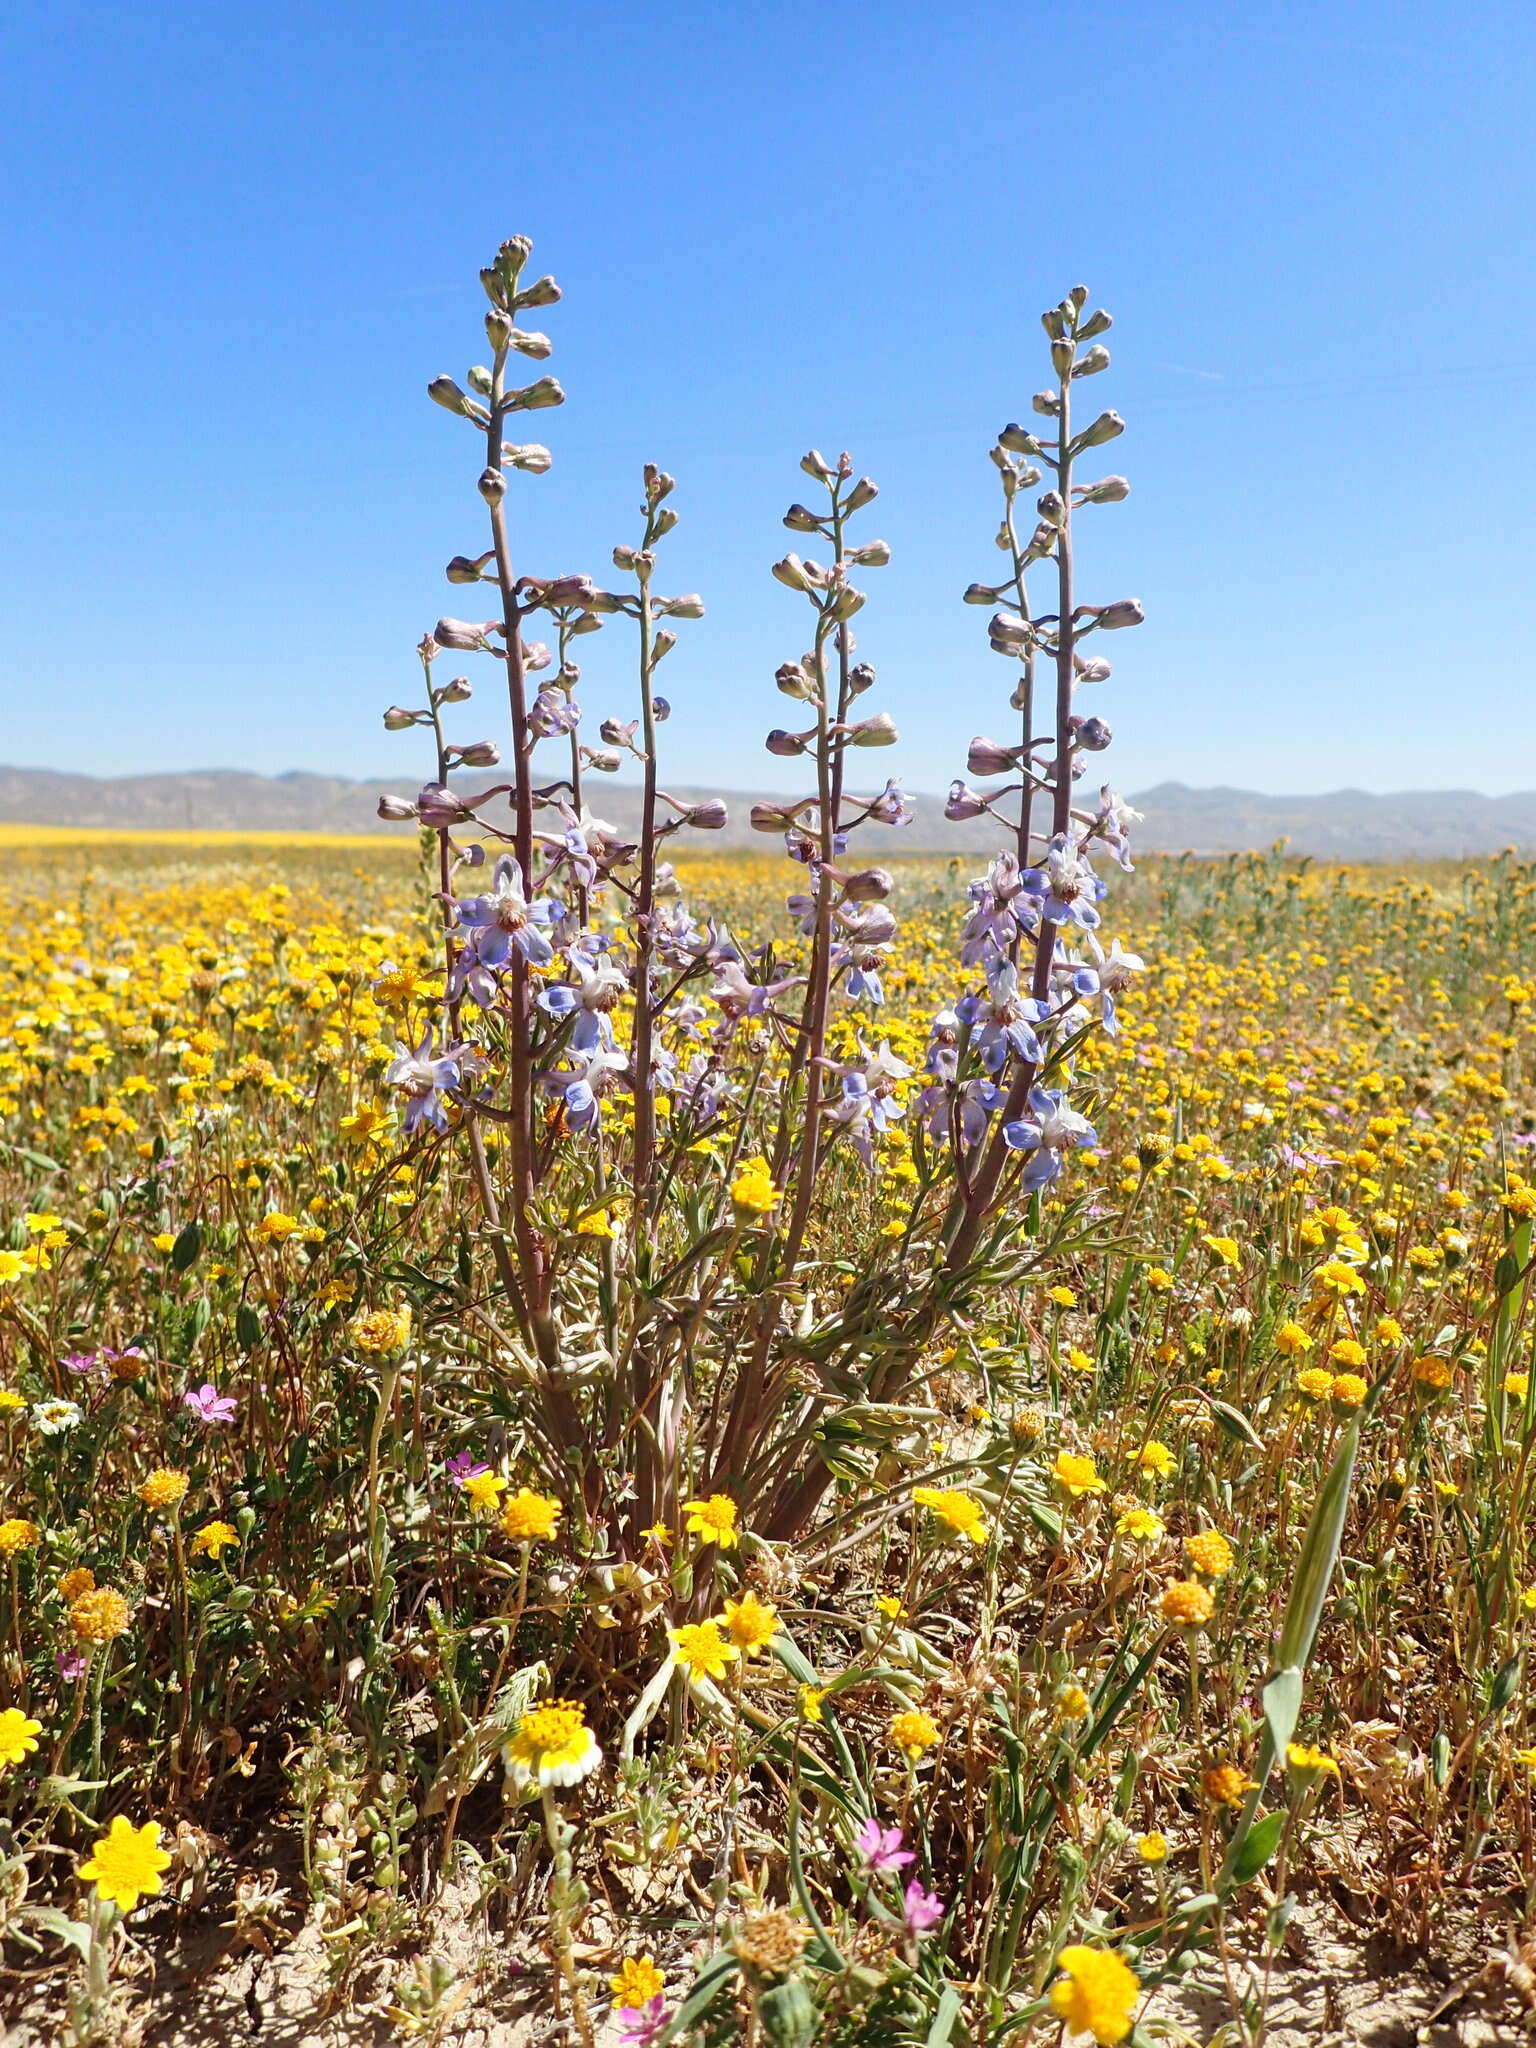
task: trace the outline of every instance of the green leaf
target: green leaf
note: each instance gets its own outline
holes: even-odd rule
[[[1350,1425],[1320,1492],[1304,1538],[1293,1587],[1282,1625],[1278,1657],[1280,1667],[1304,1668],[1320,1623],[1342,1539],[1359,1439],[1359,1422]]]
[[[925,2048],[947,2048],[955,2022],[961,2014],[962,2006],[960,1995],[952,1985],[946,1985],[941,1997],[925,2041]]]
[[[1233,1864],[1231,1875],[1233,1883],[1240,1885],[1251,1881],[1265,1867],[1277,1850],[1288,1816],[1284,1809],[1268,1815],[1251,1828]]]
[[[202,1245],[201,1229],[195,1220],[186,1224],[177,1235],[170,1254],[170,1262],[173,1270],[179,1273],[191,1266],[198,1256]]]
[[[71,1919],[58,1909],[47,1907],[24,1908],[20,1917],[28,1927],[38,1929],[66,1942],[84,1958],[89,1958],[92,1942],[92,1933],[89,1924]]]
[[[1282,1757],[1293,1735],[1301,1705],[1303,1689],[1303,1674],[1296,1667],[1288,1667],[1275,1674],[1264,1688],[1262,1697],[1265,1724],[1276,1759]]]
[[[256,1311],[247,1303],[241,1301],[236,1310],[235,1326],[237,1340],[244,1351],[254,1350],[261,1342],[263,1333],[261,1321]]]

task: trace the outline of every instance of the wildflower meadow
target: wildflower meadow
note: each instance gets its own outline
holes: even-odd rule
[[[1322,1990],[1317,1944],[1342,1928],[1423,1960],[1417,2020],[1460,1997],[1517,2024],[1533,1975],[1535,1731],[1524,1665],[1536,1619],[1531,1282],[1536,1196],[1536,867],[1513,855],[1457,866],[1331,869],[1285,855],[1144,858],[1106,765],[1142,603],[1096,584],[1095,531],[1131,486],[1104,466],[1125,422],[1098,402],[1111,319],[1079,288],[1043,314],[1043,387],[977,462],[976,667],[957,703],[949,810],[992,835],[977,860],[905,854],[899,732],[880,702],[878,487],[847,454],[806,453],[763,567],[781,585],[783,641],[738,688],[804,792],[753,806],[761,853],[712,852],[725,801],[668,795],[666,654],[705,606],[667,566],[688,483],[650,465],[602,577],[543,560],[537,496],[550,448],[512,438],[564,400],[534,321],[561,296],[516,238],[483,269],[485,358],[428,386],[466,485],[452,604],[401,662],[395,835],[356,843],[8,836],[0,848],[0,1910],[6,2007],[50,2041],[189,2040],[283,2016],[289,2039],[949,2048],[1169,2041],[1257,2046]],[[603,820],[605,779],[621,772],[643,792],[633,840]],[[620,701],[581,675],[596,634],[632,677]]]

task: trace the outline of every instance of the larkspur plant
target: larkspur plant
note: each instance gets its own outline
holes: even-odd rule
[[[1184,1978],[1227,1997],[1244,2048],[1260,2041],[1293,1914],[1344,1881],[1416,1940],[1481,1867],[1528,1876],[1536,1728],[1520,1679],[1536,1625],[1530,1306],[1536,1129],[1536,870],[1513,859],[1387,878],[1262,857],[1129,863],[1130,812],[1101,781],[1103,650],[1140,607],[1077,597],[1076,518],[1127,493],[1085,461],[1120,425],[1077,404],[1109,323],[1076,291],[1044,316],[1054,384],[995,446],[1002,580],[971,587],[1012,696],[971,745],[948,809],[997,836],[979,874],[899,855],[907,799],[864,760],[896,740],[854,630],[888,549],[864,532],[876,489],[848,458],[810,454],[775,577],[803,609],[775,682],[798,708],[769,751],[804,763],[806,795],[753,810],[769,859],[713,855],[724,807],[665,787],[663,661],[701,600],[661,594],[678,492],[653,468],[614,579],[526,574],[511,550],[511,492],[552,458],[508,429],[562,394],[508,374],[550,348],[521,318],[559,296],[512,242],[485,272],[491,364],[431,393],[471,430],[490,547],[452,559],[457,610],[419,643],[423,693],[384,722],[431,738],[430,781],[383,807],[421,842],[304,849],[283,881],[135,848],[126,880],[97,848],[72,895],[58,850],[25,882],[2,858],[0,1322],[0,1935],[80,2043],[138,2028],[139,1945],[228,1940],[209,2027],[265,1991],[306,1922],[339,2004],[365,1966],[397,1968],[390,2023],[414,2039],[510,2010],[553,2040],[975,2048],[1133,2035],[1143,1996],[1176,2028]],[[591,735],[582,643],[633,668],[634,686]],[[506,685],[510,734],[456,738],[463,707]],[[628,763],[641,788],[629,831],[603,822],[602,778]],[[1157,971],[1108,934],[1106,880]]]

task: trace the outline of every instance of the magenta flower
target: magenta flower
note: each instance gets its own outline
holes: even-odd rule
[[[183,1402],[201,1422],[207,1425],[232,1422],[237,1415],[237,1404],[232,1397],[220,1394],[210,1382],[198,1388],[189,1390],[183,1395]]]
[[[72,1682],[80,1678],[87,1670],[87,1658],[77,1649],[58,1653],[56,1657],[56,1667],[60,1679],[66,1682]]]
[[[869,1873],[896,1872],[915,1861],[915,1854],[902,1848],[902,1832],[900,1828],[883,1829],[875,1818],[871,1817],[863,1821],[855,1835],[853,1845]]]
[[[916,1878],[908,1883],[904,1897],[904,1922],[910,1934],[920,1936],[929,1931],[943,1919],[945,1909],[937,1895],[926,1891]]]
[[[466,1480],[491,1470],[488,1464],[476,1460],[472,1452],[465,1450],[446,1462],[445,1471],[448,1477],[461,1488]]]
[[[653,2048],[670,2017],[662,1993],[657,1993],[641,2007],[620,2007],[615,2014],[621,2028],[619,2039],[624,2048]]]

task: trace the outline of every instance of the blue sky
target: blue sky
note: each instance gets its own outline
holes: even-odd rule
[[[1116,674],[1093,698],[1118,735],[1107,765],[1126,790],[1168,778],[1275,790],[1535,787],[1536,294],[1529,108],[1536,16],[1530,5],[1074,0],[1054,10],[932,6],[486,5],[73,6],[11,4],[0,27],[7,224],[0,388],[1,760],[105,773],[222,765],[420,778],[417,740],[382,733],[381,707],[411,695],[417,635],[458,600],[441,565],[482,545],[474,437],[424,398],[425,380],[485,356],[477,269],[507,232],[528,231],[567,296],[544,316],[568,404],[536,419],[557,466],[513,487],[513,520],[526,568],[606,573],[613,541],[634,538],[640,464],[655,458],[679,478],[663,588],[701,590],[709,610],[667,662],[666,773],[678,783],[785,789],[799,778],[759,746],[785,709],[771,676],[805,641],[799,601],[768,578],[805,447],[847,448],[883,488],[864,530],[893,546],[859,630],[904,743],[877,761],[930,790],[962,771],[968,735],[1004,726],[1009,675],[959,591],[997,573],[991,438],[1044,381],[1040,310],[1081,279],[1116,316],[1113,368],[1091,390],[1130,423],[1108,464],[1133,479],[1129,503],[1084,517],[1082,595],[1142,598],[1149,623],[1114,640]],[[584,644],[588,720],[631,705],[630,649],[612,628]],[[494,731],[489,688],[462,713],[464,739]]]

